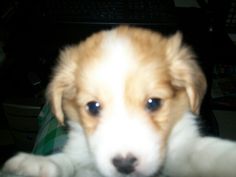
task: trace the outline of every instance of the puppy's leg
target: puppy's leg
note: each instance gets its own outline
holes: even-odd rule
[[[171,176],[182,177],[220,177],[224,176],[231,177],[236,177],[236,143],[225,140],[209,137],[201,137],[198,130],[193,115],[187,114],[189,115],[185,115],[184,119],[179,122],[174,129],[170,137],[169,145],[168,149],[166,162],[164,166],[164,173]]]
[[[25,176],[46,177],[61,177],[72,176],[74,170],[70,160],[65,154],[61,153],[45,157],[43,156],[34,155],[25,153],[21,153],[17,155],[8,160],[5,164],[3,168],[3,172],[7,172]]]
[[[79,124],[75,123],[69,122],[70,128],[69,137],[67,142],[61,153],[51,155],[47,156],[39,156],[30,154],[22,153],[15,156],[6,162],[3,168],[3,171],[15,173],[21,175],[27,176],[48,177],[91,177],[100,177],[100,175],[93,164],[93,160],[91,156],[87,142],[83,132]]]

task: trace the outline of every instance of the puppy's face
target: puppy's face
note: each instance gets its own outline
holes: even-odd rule
[[[101,173],[106,176],[151,176],[159,170],[165,157],[165,151],[169,134],[172,128],[181,118],[185,112],[190,111],[198,113],[200,104],[205,91],[206,84],[205,79],[200,69],[193,59],[191,51],[181,43],[181,35],[177,33],[175,36],[168,38],[163,37],[159,34],[146,30],[136,28],[120,27],[109,31],[104,31],[96,34],[86,40],[79,45],[67,48],[61,53],[60,62],[55,71],[55,75],[49,87],[49,97],[53,105],[54,112],[60,122],[63,122],[63,109],[70,119],[80,124],[84,129],[89,145],[89,147],[94,157],[96,165]]]

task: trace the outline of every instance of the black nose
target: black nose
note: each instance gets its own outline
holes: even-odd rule
[[[125,174],[129,174],[133,172],[134,172],[136,164],[137,164],[137,158],[135,156],[131,155],[127,155],[126,157],[118,156],[114,157],[112,160],[113,165],[114,165],[119,172]]]

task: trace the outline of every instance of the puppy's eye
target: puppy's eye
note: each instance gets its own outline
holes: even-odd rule
[[[101,110],[101,106],[99,102],[95,101],[91,101],[87,103],[86,108],[86,109],[90,115],[94,116],[98,116],[99,115]]]
[[[147,101],[146,105],[146,109],[151,112],[153,112],[159,109],[161,105],[161,99],[159,98],[149,98]]]

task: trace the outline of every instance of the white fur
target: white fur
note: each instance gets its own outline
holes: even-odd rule
[[[190,113],[186,113],[182,120],[175,126],[171,134],[168,144],[168,150],[165,163],[164,162],[163,174],[170,176],[177,177],[235,177],[236,171],[235,165],[236,153],[236,144],[232,142],[215,138],[203,137],[200,136],[195,121],[196,117]],[[67,177],[71,176],[78,177],[103,177],[97,169],[93,157],[89,151],[89,148],[81,128],[77,123],[71,122],[70,124],[72,128],[69,135],[69,140],[62,153],[44,157],[26,154],[21,153],[9,160],[5,165],[3,169],[5,171],[12,171],[22,175],[27,175],[49,177]],[[122,175],[114,174],[107,177],[119,177]],[[143,138],[139,140],[146,141]]]
[[[124,110],[120,107],[113,113],[117,113],[102,123],[102,124],[91,138],[89,138],[92,150],[95,156],[95,160],[98,167],[101,172],[106,176],[119,176],[111,161],[116,155],[120,155],[124,157],[130,153],[137,157],[139,161],[136,167],[136,172],[131,176],[149,176],[155,172],[162,163],[162,157],[160,157],[160,139],[153,127],[148,124],[141,118],[134,114],[126,114]]]
[[[198,128],[195,121],[196,117],[190,113],[186,113],[182,120],[176,125],[172,132],[169,140],[168,149],[166,160],[164,167],[164,173],[167,175],[177,177],[235,177],[236,175],[236,164],[235,166],[236,158],[236,143],[229,141],[211,137],[201,137],[199,133]]]

